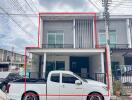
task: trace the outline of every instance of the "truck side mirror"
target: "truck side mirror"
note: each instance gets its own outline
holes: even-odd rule
[[[81,85],[83,83],[79,80],[76,80],[75,83],[77,85]]]

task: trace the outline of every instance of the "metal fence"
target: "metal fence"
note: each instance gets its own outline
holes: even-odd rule
[[[110,48],[113,49],[124,48],[128,48],[129,44],[110,44]],[[107,45],[103,44],[100,44],[102,45],[96,45],[100,47],[105,47]]]
[[[125,94],[126,95],[132,93],[132,66],[128,65],[122,65],[121,64],[120,69],[117,69],[113,71],[113,82],[118,80],[118,82],[119,80],[122,86],[122,90]]]

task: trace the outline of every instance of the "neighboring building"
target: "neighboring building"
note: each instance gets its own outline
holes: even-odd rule
[[[111,16],[110,23],[109,34],[110,40],[111,56],[111,64],[113,76],[117,76],[123,74],[124,72],[132,70],[132,16],[120,15],[122,16],[118,15],[114,16],[115,15]],[[99,42],[100,46],[105,44],[105,30],[104,21],[102,19],[98,19],[97,22],[97,31],[99,38]]]
[[[0,49],[0,71],[8,71],[9,69],[9,67],[10,65],[18,67],[24,66],[24,55],[20,54],[10,51],[4,49]]]

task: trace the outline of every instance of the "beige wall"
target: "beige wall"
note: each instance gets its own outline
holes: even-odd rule
[[[31,72],[39,72],[39,55],[32,54],[32,59]]]
[[[104,56],[103,58],[102,54],[99,54],[97,55],[90,56],[90,70],[89,68],[90,72],[91,75],[95,73],[104,73],[104,63],[101,62],[105,62],[101,60],[104,60]]]

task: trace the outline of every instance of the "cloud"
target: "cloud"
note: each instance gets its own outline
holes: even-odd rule
[[[37,4],[40,9],[41,12],[47,11],[56,12],[54,11],[61,12],[59,11],[63,12],[61,11],[66,12],[64,11],[73,12],[71,11],[80,12],[78,11],[86,12],[91,11],[89,12],[97,11],[97,9],[92,5],[90,5],[92,4],[87,1],[89,0],[34,0],[35,4]]]
[[[59,6],[62,7],[64,6],[62,5],[67,5],[72,6],[70,7],[75,9],[83,7],[85,4],[86,6],[86,1],[84,0],[38,0],[40,5],[45,7],[49,9],[50,10],[52,10],[55,6],[59,4],[63,6]]]

